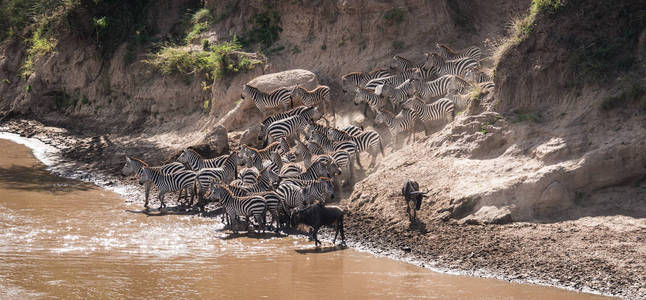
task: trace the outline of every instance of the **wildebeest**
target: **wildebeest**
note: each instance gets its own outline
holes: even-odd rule
[[[342,245],[345,245],[345,238],[343,226],[343,211],[341,208],[334,206],[326,206],[320,203],[318,203],[303,209],[297,209],[293,211],[290,219],[292,227],[296,227],[299,224],[304,224],[312,227],[311,233],[317,247],[322,244],[317,237],[317,232],[321,226],[327,226],[334,227],[336,231],[333,242],[334,244],[340,231],[342,241]]]
[[[406,202],[407,213],[411,222],[413,222],[416,218],[416,211],[420,209],[422,200],[423,198],[427,197],[428,190],[424,192],[419,191],[419,184],[415,181],[408,179],[404,185],[402,189],[402,194]]]

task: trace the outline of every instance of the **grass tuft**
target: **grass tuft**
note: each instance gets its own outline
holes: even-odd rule
[[[263,62],[259,59],[253,58],[248,54],[239,51],[242,47],[239,41],[235,37],[232,41],[217,43],[219,44],[210,45],[208,51],[197,50],[193,51],[185,47],[177,47],[171,46],[163,47],[159,52],[154,54],[148,59],[144,61],[158,68],[164,75],[168,75],[176,73],[187,75],[195,73],[203,73],[209,78],[215,78],[217,79],[237,73],[253,69],[256,65]]]

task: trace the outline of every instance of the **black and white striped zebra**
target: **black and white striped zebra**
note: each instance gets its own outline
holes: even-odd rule
[[[406,71],[410,69],[416,68],[424,66],[424,63],[415,63],[410,60],[398,55],[393,56],[394,64],[392,64],[390,68],[393,69],[397,69],[401,71]]]
[[[393,145],[396,146],[397,144],[397,139],[398,135],[402,132],[409,131],[409,141],[411,136],[414,143],[415,139],[414,135],[416,115],[412,111],[407,109],[404,109],[396,115],[386,111],[378,111],[375,121],[376,124],[386,124],[393,138]]]
[[[364,128],[353,125],[349,124],[350,125],[347,125],[343,128],[341,130],[347,133],[352,136],[354,136],[359,134],[364,131],[363,130],[363,129]]]
[[[248,168],[244,168],[239,172],[238,177],[238,179],[240,179],[243,185],[252,185],[257,183],[257,179],[260,174],[259,170],[255,167],[246,167]]]
[[[206,159],[204,158],[194,150],[187,148],[182,153],[177,159],[178,162],[185,164],[187,164],[190,169],[195,171],[199,170],[203,168],[214,168],[221,167],[224,162],[228,157],[230,155],[222,155],[218,157],[210,159]]]
[[[371,80],[376,78],[380,78],[387,77],[393,75],[388,70],[378,69],[370,72],[354,72],[346,74],[342,76],[342,87],[344,94],[348,89],[352,90],[357,87],[365,87],[366,83]]]
[[[304,173],[300,174],[299,176],[291,177],[292,178],[306,180],[316,179],[320,177],[328,177],[332,178],[334,176],[341,174],[341,171],[338,166],[334,162],[330,163],[320,162],[315,162],[306,169]]]
[[[430,68],[437,70],[438,75],[455,75],[466,76],[469,71],[478,68],[478,61],[468,57],[456,60],[446,60],[440,56],[436,53],[431,53],[428,57],[425,67]]]
[[[267,210],[270,214],[272,218],[272,222],[276,222],[275,230],[278,231],[279,229],[279,209],[281,201],[281,196],[277,192],[273,191],[254,191],[247,188],[240,187],[234,186],[229,185],[228,187],[235,197],[257,196],[261,196],[264,198]]]
[[[383,146],[380,135],[376,131],[372,130],[367,130],[358,134],[353,136],[343,131],[333,128],[329,128],[327,134],[328,138],[335,141],[353,141],[357,146],[357,150],[359,153],[364,152],[368,152],[371,156],[371,162],[369,168],[375,165],[378,150],[384,156]]]
[[[302,189],[298,186],[293,184],[287,183],[281,183],[277,189],[276,188],[276,192],[281,198],[281,206],[283,211],[285,215],[290,215],[291,210],[295,208],[304,208],[306,204],[305,202],[304,195]]]
[[[280,142],[273,142],[266,147],[262,149],[257,149],[252,147],[245,144],[241,145],[239,155],[243,162],[245,162],[247,167],[254,167],[260,170],[264,168],[264,164],[263,161],[267,161],[271,159],[271,153],[279,150],[280,146],[281,148]]]
[[[321,104],[323,112],[327,112],[329,108],[333,116],[335,113],[334,107],[330,101],[330,88],[327,86],[319,86],[313,90],[308,91],[301,87],[297,85],[292,91],[291,97],[293,102],[295,98],[296,99],[300,99],[304,105],[309,106],[317,107]]]
[[[210,182],[224,183],[227,184],[234,180],[237,174],[238,159],[238,152],[232,152],[224,161],[221,167],[215,168],[203,168],[196,172],[196,190],[198,194],[198,201],[202,200],[203,196],[209,187]]]
[[[363,114],[366,115],[368,106],[375,112],[390,103],[387,98],[376,95],[373,90],[365,89],[366,88],[357,87],[355,90],[355,95],[353,99],[353,104],[358,105],[364,103],[366,104],[364,108]]]
[[[317,201],[322,203],[326,202],[328,198],[334,199],[334,183],[332,179],[325,177],[321,177],[313,180],[307,180],[289,179],[284,181],[285,184],[293,185],[297,186],[301,188],[303,194],[304,202],[308,205],[312,205]]]
[[[415,93],[415,83],[419,80],[415,79],[408,79],[398,86],[394,86],[389,84],[385,84],[377,87],[375,90],[375,95],[382,96],[390,100],[390,102],[395,109],[402,103]]]
[[[126,162],[122,170],[122,174],[126,176],[130,176],[135,175],[139,178],[141,177],[143,171],[143,167],[148,167],[148,164],[142,160],[132,157],[126,156]],[[187,169],[182,163],[176,162],[171,163],[156,167],[164,174],[170,174]],[[145,193],[145,201],[148,202],[151,186],[151,182],[149,181],[144,183]],[[178,201],[181,197],[182,192],[180,191]]]
[[[487,82],[491,81],[491,77],[489,75],[482,71],[475,69],[471,70],[469,70],[465,76],[465,79],[471,82],[476,83],[480,83]]]
[[[412,97],[401,106],[406,109],[410,109],[415,114],[416,118],[426,124],[432,121],[439,120],[445,120],[452,121],[455,114],[455,105],[452,100],[445,98],[440,99],[431,104],[424,104],[420,98]],[[425,127],[425,133],[428,134],[428,133]]]
[[[354,157],[358,152],[358,148],[356,144],[352,140],[336,141],[330,140],[327,136],[327,131],[321,132],[312,131],[308,133],[308,139],[311,141],[316,143],[321,146],[326,153],[333,153],[337,151],[345,151]]]
[[[229,224],[238,217],[244,217],[248,219],[252,216],[260,226],[262,231],[264,231],[267,207],[264,197],[257,195],[241,197],[235,196],[227,186],[213,182],[210,184],[210,191],[209,200],[219,202],[220,204],[225,210],[230,220]],[[230,226],[236,234],[237,232],[236,226]]]
[[[440,43],[436,43],[436,47],[438,51],[438,55],[442,57],[447,60],[454,60],[464,58],[470,58],[475,60],[479,62],[481,60],[482,52],[480,48],[476,46],[472,46],[461,50],[454,50],[448,46],[444,44]]]
[[[164,202],[163,202],[165,194],[169,192],[177,192],[183,189],[192,189],[190,204],[192,204],[195,192],[194,188],[194,184],[196,177],[196,173],[188,170],[178,171],[171,174],[164,174],[159,169],[147,167],[142,167],[142,173],[138,183],[142,184],[149,181],[157,187],[159,191],[158,198],[160,202],[160,209],[166,206]],[[143,206],[148,209],[148,198]]]
[[[269,126],[267,130],[268,135],[275,141],[292,136],[295,133],[300,130],[308,124],[319,119],[321,115],[317,108],[313,107],[309,107],[308,109],[304,111],[299,115],[290,117],[273,122]]]
[[[309,107],[307,106],[298,106],[288,111],[271,116],[266,118],[261,122],[258,134],[258,141],[265,140],[267,127],[272,123],[278,120],[284,119],[292,116],[299,115]]]
[[[378,86],[386,84],[389,84],[393,86],[399,86],[407,80],[413,78],[418,78],[419,74],[416,73],[415,69],[411,69],[400,73],[395,75],[373,79],[368,82],[365,87],[366,89],[373,90]]]
[[[463,93],[467,91],[471,85],[469,83],[459,76],[453,75],[444,75],[435,80],[419,84],[416,88],[417,95],[426,101],[432,101],[432,99],[439,97],[443,97],[447,95],[451,90],[458,93]]]
[[[270,167],[272,171],[284,177],[288,177],[297,176],[303,172],[302,168],[296,164],[288,163],[290,164],[285,164],[282,159],[282,157],[276,152],[271,153],[271,159],[272,163]]]
[[[273,91],[269,93],[265,93],[252,86],[245,84],[242,90],[241,98],[250,97],[256,106],[264,115],[268,109],[279,107],[282,105],[285,111],[292,107],[291,94],[291,90],[288,88],[280,88]]]

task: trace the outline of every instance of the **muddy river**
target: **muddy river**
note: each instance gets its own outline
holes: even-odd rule
[[[133,212],[140,209],[140,204],[127,204],[121,196],[93,185],[51,175],[28,147],[0,138],[0,299],[48,298],[203,298],[246,299],[250,298],[317,299],[436,298],[523,299],[530,298],[553,299],[590,299],[598,296],[541,286],[514,284],[502,281],[436,273],[416,266],[348,249],[338,250],[327,245],[320,252],[314,251],[312,243],[300,238],[277,238],[229,237],[217,219],[175,215],[151,216]]]

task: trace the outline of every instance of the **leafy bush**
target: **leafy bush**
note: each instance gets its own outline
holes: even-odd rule
[[[157,68],[165,75],[177,73],[186,75],[196,73],[202,73],[209,77],[216,78],[220,78],[240,72],[253,69],[255,65],[261,63],[260,60],[251,58],[250,56],[238,51],[242,48],[240,42],[234,37],[233,41],[219,43],[210,46],[208,51],[192,51],[184,47],[176,47],[170,46],[164,47],[145,62],[149,63]]]
[[[192,28],[187,35],[184,40],[186,44],[190,44],[199,34],[207,30],[209,27],[210,22],[212,22],[213,18],[209,10],[205,8],[203,8],[194,13],[191,19],[191,23],[193,24]]]
[[[399,8],[394,8],[387,10],[384,14],[384,19],[388,25],[396,25],[402,23],[404,19],[405,13],[405,11]]]
[[[275,11],[269,11],[256,14],[252,17],[252,28],[243,34],[240,41],[246,48],[256,44],[260,45],[262,49],[267,49],[275,43],[279,38],[280,34],[283,30],[280,24],[281,20],[280,15]]]
[[[547,13],[549,14],[557,12],[564,4],[559,0],[533,0],[529,10],[529,14],[523,18],[516,18],[512,20],[511,33],[508,39],[501,43],[494,52],[494,57],[495,65],[497,65],[501,57],[507,50],[525,40],[533,30],[536,15],[543,13]]]
[[[25,78],[29,77],[34,71],[34,60],[43,55],[53,50],[56,46],[58,42],[48,30],[48,20],[44,18],[44,20],[33,33],[27,41],[28,46],[27,51],[27,57],[21,68],[20,72],[22,77]]]

